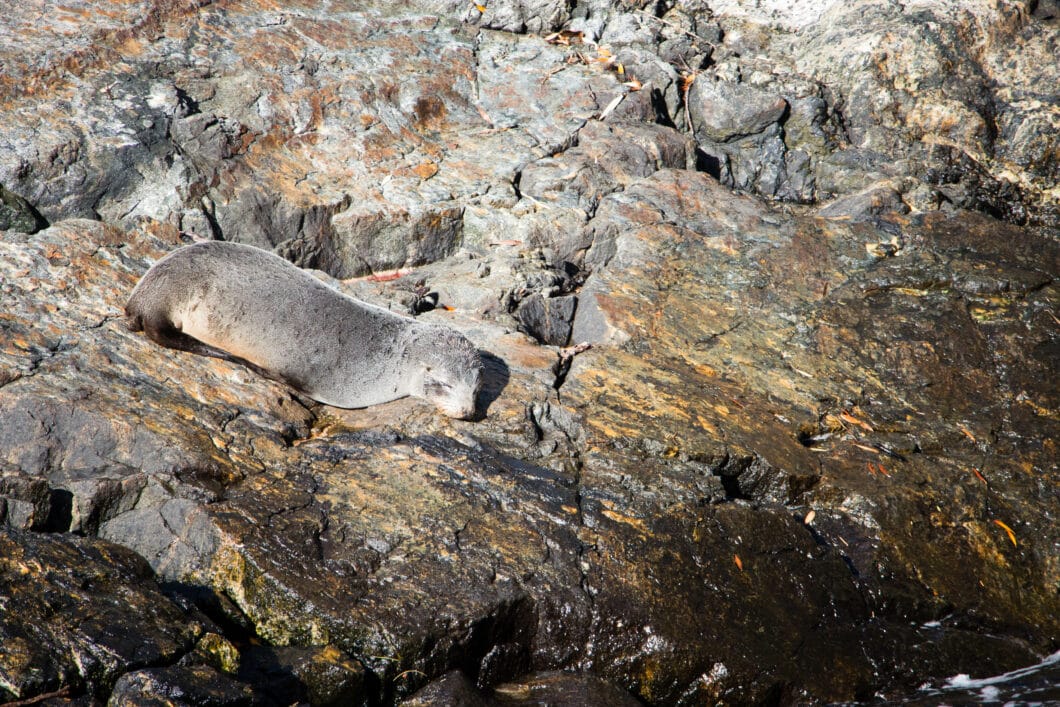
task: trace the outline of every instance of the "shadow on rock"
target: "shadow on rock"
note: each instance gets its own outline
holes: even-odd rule
[[[479,353],[484,364],[484,371],[483,386],[476,404],[477,416],[473,419],[480,420],[485,419],[490,405],[498,399],[510,380],[510,369],[503,359],[487,351],[479,349]]]

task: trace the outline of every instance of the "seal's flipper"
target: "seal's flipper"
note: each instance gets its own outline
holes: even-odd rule
[[[163,346],[196,354],[213,357],[235,362],[244,363],[244,361],[220,349],[208,345],[180,331],[171,325],[166,323],[160,325],[149,321],[142,321],[143,330],[150,339]]]

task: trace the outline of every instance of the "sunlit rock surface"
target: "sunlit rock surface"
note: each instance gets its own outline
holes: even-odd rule
[[[215,704],[514,703],[642,700],[650,704],[855,700],[903,692],[937,676],[998,674],[1057,649],[1060,533],[1057,529],[1058,333],[1056,20],[1035,5],[969,2],[898,5],[678,3],[667,12],[598,3],[381,4],[224,2],[20,3],[1,22],[0,169],[6,229],[0,236],[0,525],[6,526],[0,630],[33,643],[0,642],[0,700],[61,696],[134,704],[160,692]],[[478,421],[454,421],[411,398],[359,411],[322,407],[237,365],[161,348],[123,326],[122,305],[137,280],[159,257],[195,237],[225,238],[274,249],[350,295],[462,331],[484,351],[488,373]],[[143,626],[135,647],[123,626]]]

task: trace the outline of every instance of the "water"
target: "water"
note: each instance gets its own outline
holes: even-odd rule
[[[1049,706],[1060,706],[1060,650],[1037,664],[992,677],[977,679],[961,674],[950,678],[937,685],[926,684],[915,694],[901,700],[901,704],[918,706],[939,705],[961,706],[990,704],[1016,707]]]

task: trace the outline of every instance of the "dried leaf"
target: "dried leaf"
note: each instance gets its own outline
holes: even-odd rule
[[[963,425],[959,424],[957,426],[960,431],[966,436],[974,443],[977,443],[977,439],[969,429]]]
[[[734,561],[736,565],[740,571],[743,571],[743,564],[741,559],[738,554],[734,554]]]
[[[584,39],[584,33],[580,31],[562,30],[561,31],[553,33],[545,37],[545,41],[551,44],[555,44],[559,45],[568,46],[573,43],[581,43]]]
[[[597,47],[597,56],[594,61],[601,64],[606,68],[609,68],[615,65],[617,61],[616,57],[605,47]]]
[[[474,3],[475,8],[481,13],[484,13],[486,10],[486,6],[483,4]]]
[[[854,442],[852,442],[853,446],[854,446],[865,451],[874,452],[872,453],[879,454],[881,451],[876,448]]]
[[[843,420],[850,424],[856,425],[869,432],[873,432],[874,430],[869,424],[844,411],[840,413],[839,417]]]
[[[986,478],[982,475],[978,469],[973,468],[973,471],[978,478],[985,484],[988,484]]]
[[[803,520],[804,524],[809,525],[812,523],[816,515],[814,510],[810,510],[806,515]]]
[[[883,465],[878,463],[876,466],[880,473],[887,477],[891,476],[883,466]]]
[[[619,104],[624,99],[626,94],[620,94],[615,97],[601,113],[597,119],[603,121]]]
[[[993,522],[1004,530],[1008,536],[1014,547],[1018,547],[1017,540],[1014,531],[1007,525],[1003,522],[995,519]]]
[[[395,270],[371,274],[365,278],[367,281],[374,282],[386,282],[396,280],[412,272],[408,270]]]
[[[631,91],[635,92],[641,90],[643,86],[640,81],[635,78],[631,80],[622,84],[628,87]]]
[[[482,106],[476,104],[475,106],[478,113],[489,126],[492,127],[494,126],[494,122]]]

